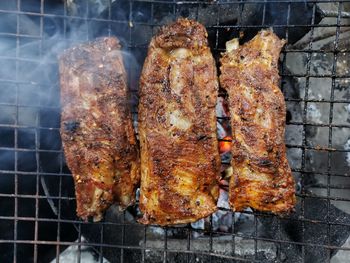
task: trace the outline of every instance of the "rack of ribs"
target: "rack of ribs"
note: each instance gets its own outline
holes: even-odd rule
[[[139,170],[140,166],[138,147],[132,124],[131,114],[129,108],[127,89],[127,78],[120,49],[119,41],[113,37],[105,37],[86,44],[82,44],[67,50],[60,56],[59,61],[62,112],[61,117],[61,136],[67,164],[74,177],[77,207],[77,215],[86,221],[90,216],[96,221],[100,220],[104,212],[112,203],[116,203],[125,208],[134,202],[135,190],[139,183],[140,174]]]
[[[250,207],[257,210],[270,212],[278,214],[287,213],[293,210],[296,201],[295,194],[295,183],[287,160],[285,143],[284,138],[286,109],[283,95],[278,86],[279,84],[278,62],[281,49],[286,42],[278,38],[272,31],[262,30],[251,40],[240,47],[237,38],[226,43],[226,50],[221,59],[221,66],[220,85],[227,91],[229,103],[233,139],[232,146],[232,174],[229,186],[229,200],[231,208],[236,211],[240,211],[246,207]]]
[[[220,160],[216,130],[215,106],[217,101],[218,85],[217,73],[215,63],[207,42],[207,33],[203,25],[197,22],[185,19],[180,19],[175,22],[162,28],[159,32],[151,41],[143,69],[140,82],[139,131],[141,151],[141,179],[140,208],[143,213],[143,217],[140,222],[146,224],[152,224],[167,225],[193,222],[210,215],[218,209],[216,205],[219,193],[218,180],[220,169]]]

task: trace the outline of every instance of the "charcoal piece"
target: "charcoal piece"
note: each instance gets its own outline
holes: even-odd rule
[[[302,211],[301,202],[298,202],[295,213],[291,214],[288,218],[282,219],[275,217],[260,217],[259,220],[263,224],[266,235],[266,237],[281,240],[293,242],[298,242],[310,244],[317,244],[317,246],[305,245],[305,253],[304,262],[317,263],[327,262],[329,250],[321,246],[328,246],[327,224],[323,223],[314,223],[310,220],[318,220],[324,222],[332,222],[329,238],[330,245],[338,247],[342,246],[349,236],[349,227],[342,225],[335,225],[333,223],[350,224],[350,215],[330,204],[329,207],[329,217],[327,221],[327,211],[328,207],[327,200],[314,198],[307,198],[304,202],[304,218],[309,219],[304,222],[297,219],[302,218]],[[302,246],[295,244],[284,243],[280,248],[280,252],[285,262],[292,262],[290,263],[302,262],[302,254],[301,250]],[[330,257],[334,256],[337,250],[330,250]]]

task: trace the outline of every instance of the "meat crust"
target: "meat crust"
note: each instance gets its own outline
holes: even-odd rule
[[[86,221],[90,216],[96,221],[101,219],[104,212],[114,201],[124,208],[133,203],[136,188],[140,180],[138,147],[133,128],[131,115],[128,104],[127,83],[126,73],[124,67],[119,42],[116,38],[106,37],[87,44],[83,44],[67,50],[60,56],[59,61],[62,112],[61,117],[61,127],[60,131],[67,164],[74,177],[77,207],[77,215]]]
[[[232,208],[236,211],[240,211],[247,207],[262,211],[266,211],[278,214],[290,212],[294,207],[296,201],[295,196],[295,183],[287,159],[284,138],[286,109],[283,95],[279,87],[278,61],[280,52],[286,41],[281,40],[271,31],[261,30],[252,40],[241,46],[234,40],[227,43],[227,50],[221,58],[221,67],[220,84],[228,93],[232,129],[233,133],[232,154],[232,163],[233,174],[230,180],[229,193],[229,201]]]
[[[141,151],[141,178],[140,209],[144,213],[140,223],[165,225],[194,222],[211,214],[217,209],[216,205],[218,197],[218,177],[220,166],[220,161],[216,131],[216,121],[215,110],[218,88],[217,72],[214,60],[207,43],[207,33],[204,27],[197,22],[185,19],[179,19],[174,23],[164,27],[160,31],[151,41],[144,65],[140,82],[139,123],[139,131]]]

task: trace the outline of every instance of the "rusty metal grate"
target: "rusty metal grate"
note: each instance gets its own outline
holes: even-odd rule
[[[350,245],[343,245],[350,233],[350,191],[349,175],[350,156],[350,1],[274,1],[264,0],[242,1],[196,1],[138,0],[100,1],[108,4],[95,5],[97,1],[81,1],[16,0],[0,2],[0,133],[0,262],[60,262],[60,253],[68,246],[77,245],[77,262],[85,262],[81,257],[86,245],[93,247],[101,263],[106,258],[111,262],[320,262],[330,262],[341,253],[349,255]],[[223,207],[218,210],[231,219],[225,229],[219,228],[213,215],[200,228],[193,225],[164,228],[138,225],[134,220],[138,208],[131,208],[122,214],[114,208],[108,210],[105,221],[99,223],[81,222],[75,216],[75,200],[71,175],[65,164],[59,133],[59,89],[56,56],[62,49],[76,42],[85,41],[103,35],[115,35],[121,38],[125,48],[133,108],[137,103],[137,81],[150,38],[160,26],[179,16],[191,17],[205,23],[214,55],[218,58],[227,39],[240,36],[242,43],[262,28],[273,27],[277,34],[289,41],[281,57],[281,87],[285,95],[288,110],[287,123],[287,139],[288,156],[299,187],[297,212],[284,218],[248,210],[242,213],[233,213]],[[228,118],[220,117],[219,121],[225,122]],[[222,91],[219,96],[226,97]]]

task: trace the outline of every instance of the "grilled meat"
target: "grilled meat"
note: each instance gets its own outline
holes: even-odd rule
[[[285,42],[277,37],[273,32],[262,30],[252,40],[240,47],[237,40],[227,42],[227,50],[221,58],[221,69],[220,84],[228,93],[232,128],[233,132],[232,161],[233,174],[230,180],[229,203],[236,212],[248,207],[262,211],[268,211],[274,213],[285,213],[293,210],[296,201],[294,180],[286,156],[286,149],[284,141],[286,109],[283,94],[279,88],[278,61],[280,52]]]
[[[62,111],[61,120],[61,133],[66,161],[74,177],[77,205],[77,213],[84,221],[89,217],[93,217],[95,221],[100,220],[104,211],[114,202],[124,207],[133,203],[135,189],[139,182],[139,156],[136,139],[133,131],[131,114],[128,108],[127,81],[118,39],[111,37],[105,37],[88,44],[83,44],[65,51],[59,60]]]
[[[218,86],[217,74],[214,60],[207,43],[207,33],[204,27],[197,22],[185,19],[179,19],[174,23],[164,27],[160,31],[151,41],[144,65],[140,82],[139,125],[139,131],[141,151],[141,179],[140,208],[144,215],[140,222],[146,224],[156,224],[163,225],[193,222],[209,215],[215,211],[218,197],[218,175],[220,167],[220,161],[216,131],[216,124],[215,107],[217,98]]]

